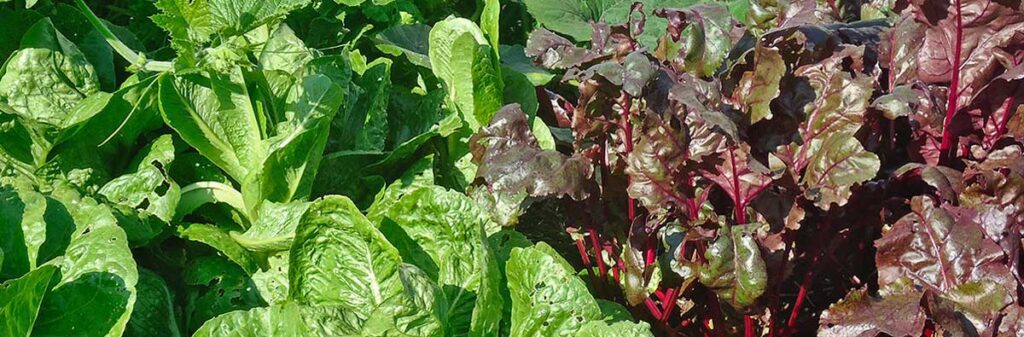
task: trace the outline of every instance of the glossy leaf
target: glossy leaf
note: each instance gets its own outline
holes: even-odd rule
[[[37,319],[38,311],[50,284],[51,279],[55,274],[56,268],[52,266],[45,266],[28,273],[17,279],[7,281],[0,285],[0,317],[5,323],[2,331],[5,336],[20,337],[27,337],[31,335],[33,324]]]
[[[506,106],[496,113],[490,124],[470,139],[474,161],[478,166],[477,177],[482,178],[494,191],[515,193],[524,192],[533,196],[557,196],[568,195],[577,200],[582,199],[588,194],[589,180],[593,169],[585,159],[578,157],[567,157],[555,151],[540,149],[527,121],[527,117],[516,104]]]
[[[93,67],[77,47],[54,28],[53,23],[48,19],[43,19],[34,24],[25,34],[22,40],[21,49],[13,55],[3,68],[3,73],[0,77],[0,100],[10,106],[13,111],[31,120],[55,126],[62,126],[75,106],[85,98],[99,91],[98,79]]]
[[[402,259],[397,249],[388,242],[375,225],[370,223],[348,198],[330,195],[313,203],[298,225],[289,263],[290,299],[303,303],[344,307],[363,319],[368,318],[374,308],[387,300],[400,294],[403,290],[398,274]]]
[[[699,278],[701,283],[711,288],[724,300],[731,304],[738,310],[754,304],[765,291],[767,286],[767,271],[765,262],[762,258],[759,245],[753,233],[762,224],[754,223],[745,225],[729,226],[719,229],[718,236],[705,253],[705,257],[708,261],[708,265],[700,270]]]
[[[600,309],[587,290],[582,280],[577,277],[570,265],[546,244],[540,243],[533,247],[523,248],[513,248],[506,267],[512,308],[511,336],[570,336],[576,334],[587,321],[601,320]]]

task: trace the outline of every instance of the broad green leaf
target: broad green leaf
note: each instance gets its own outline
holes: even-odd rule
[[[21,49],[12,56],[5,65],[0,76],[0,101],[11,107],[14,112],[31,120],[55,126],[62,126],[72,110],[80,101],[99,90],[98,79],[94,69],[77,47],[56,30],[49,19],[43,19],[32,26],[22,39]]]
[[[166,123],[178,133],[180,137],[236,180],[243,181],[247,175],[263,161],[265,150],[261,141],[260,129],[239,69],[226,74],[218,74],[207,77],[198,75],[168,76],[161,78],[159,85],[159,103],[160,111]]]
[[[366,212],[369,221],[379,224],[388,213],[392,206],[394,205],[404,196],[423,187],[427,187],[435,185],[433,168],[434,156],[430,155],[417,161],[413,164],[404,172],[400,178],[390,184],[376,195],[373,202]]]
[[[33,332],[33,336],[122,336],[136,301],[136,286],[138,279],[138,271],[129,249],[126,236],[122,229],[113,225],[91,227],[88,232],[72,239],[62,260],[58,264],[61,271],[61,279],[44,299]]]
[[[605,337],[634,336],[639,337],[648,336],[653,337],[650,327],[647,322],[636,323],[628,321],[621,321],[609,324],[603,321],[592,321],[585,324],[575,335],[579,337]]]
[[[338,196],[328,196],[313,203],[298,225],[289,263],[290,298],[300,303],[336,306],[340,306],[362,318],[368,318],[374,308],[403,292],[399,271],[402,260],[399,253],[349,199]]]
[[[139,152],[137,162],[134,166],[134,170],[107,183],[99,190],[99,194],[103,195],[111,202],[133,208],[139,208],[144,206],[145,211],[154,215],[166,222],[170,222],[174,216],[180,196],[180,188],[174,181],[170,180],[169,175],[164,171],[174,159],[175,151],[171,135],[165,135],[160,137]]]
[[[739,310],[753,304],[765,291],[767,284],[767,272],[765,262],[761,257],[760,248],[756,239],[753,235],[753,231],[762,226],[758,223],[744,225],[726,226],[719,229],[718,236],[704,254],[708,261],[708,265],[700,270],[699,278],[701,283],[718,293],[720,298]]]
[[[273,304],[282,303],[286,301],[288,297],[289,282],[288,277],[289,255],[287,251],[270,255],[267,259],[268,268],[259,270],[251,275],[252,282],[259,292],[262,298],[268,303]]]
[[[262,296],[254,281],[235,263],[223,257],[215,255],[205,255],[188,261],[183,271],[184,299],[182,320],[186,331],[193,331],[201,326],[206,321],[221,314],[236,310],[246,310],[252,308],[266,306],[267,302]]]
[[[70,206],[49,196],[38,193],[29,186],[23,184],[17,187],[10,185],[0,186],[0,249],[4,250],[5,260],[0,273],[0,279],[17,278],[44,263],[63,254],[76,230],[76,220],[71,213]]]
[[[302,7],[310,3],[310,0],[291,0],[269,1],[247,0],[207,0],[209,4],[209,10],[213,20],[221,29],[223,34],[232,35],[238,35],[246,33],[259,26],[281,19],[291,11]]]
[[[398,296],[390,298],[374,309],[367,320],[361,324],[359,336],[407,336],[414,337],[447,336],[453,335],[453,331],[446,331],[442,325],[443,318],[438,317],[439,313],[443,312],[445,304],[442,291],[429,277],[416,267],[408,264],[403,264],[399,270],[399,274],[403,287],[403,292]],[[322,330],[317,332],[323,334]]]
[[[533,86],[544,86],[554,79],[555,75],[542,68],[538,67],[533,60],[525,55],[524,47],[520,45],[516,45],[510,46],[502,44],[499,48],[502,65],[513,71],[523,74]],[[503,75],[510,71],[503,67]],[[507,80],[505,85],[510,85]]]
[[[501,13],[501,4],[499,0],[484,0],[484,5],[480,19],[480,26],[485,35],[488,39],[489,43],[492,48],[498,48],[499,44],[500,30],[500,26],[499,22]]]
[[[230,232],[231,238],[244,248],[256,252],[271,252],[286,251],[291,247],[296,227],[311,203],[296,201],[285,203],[277,203],[268,201],[263,203],[258,211],[251,227],[243,233]]]
[[[576,274],[570,265],[552,248],[544,243],[539,243],[535,246],[527,248],[513,248],[506,267],[512,308],[511,337],[538,336],[574,336],[589,321],[596,321],[602,318],[600,309],[583,282]]]
[[[78,144],[91,147],[102,159],[111,162],[110,168],[123,167],[131,157],[123,154],[135,151],[141,135],[164,126],[156,105],[157,89],[157,76],[140,79],[136,74],[123,82],[120,88],[109,97],[99,111],[77,124],[70,130],[65,131],[57,142],[70,145]],[[54,152],[62,151],[59,147]]]
[[[519,103],[524,113],[533,121],[539,107],[535,86],[525,75],[513,70],[506,66],[502,66],[502,73],[504,88],[504,98],[503,103],[508,104]]]
[[[233,311],[216,317],[205,322],[192,337],[246,337],[269,336],[291,336],[300,337],[313,336],[308,331],[307,324],[302,318],[300,306],[291,302],[280,305],[251,309],[247,311]]]
[[[499,110],[504,104],[504,85],[499,64],[495,58],[495,54],[490,47],[478,45],[468,34],[464,34],[453,42],[451,68],[454,72],[452,86],[448,87],[449,95],[472,131],[490,121],[495,112]]]
[[[505,285],[500,287],[499,291],[502,297],[504,303],[501,314],[502,320],[500,323],[501,335],[507,335],[510,330],[511,322],[511,311],[513,306],[507,283],[506,265],[514,248],[523,248],[532,247],[533,243],[518,231],[505,229],[497,232],[488,236],[487,243],[491,253],[495,258],[500,274],[502,278],[500,284]]]
[[[489,121],[491,116],[503,105],[503,84],[500,72],[500,66],[496,57],[497,53],[489,46],[481,30],[473,23],[464,19],[448,19],[436,24],[430,33],[430,59],[433,72],[445,85],[449,102],[454,105],[468,124],[470,130],[475,130]]]
[[[45,160],[45,155],[39,153],[42,149],[34,143],[33,130],[28,128],[22,118],[13,114],[2,113],[3,106],[0,106],[0,121],[5,127],[0,129],[0,164],[9,165],[11,170],[19,166],[29,173],[33,170],[38,158],[38,162]]]
[[[135,306],[125,332],[125,336],[180,337],[174,306],[174,295],[162,277],[147,269],[140,269],[139,276],[139,281],[136,287],[138,294]]]
[[[453,58],[457,49],[455,42],[464,35],[469,35],[472,41],[479,45],[488,45],[485,35],[476,24],[466,19],[460,18],[449,18],[435,24],[429,33],[429,61],[434,74],[445,83],[446,87],[455,87],[455,77],[458,72],[465,71],[469,68],[457,68],[452,66]]]
[[[600,307],[603,321],[611,323],[623,321],[633,321],[633,318],[628,309],[623,305],[616,302],[601,299],[597,299],[598,306]]]
[[[206,224],[182,224],[177,231],[177,235],[185,239],[202,243],[207,245],[217,250],[230,260],[240,266],[246,273],[251,274],[255,272],[259,267],[256,258],[248,251],[236,242],[226,230],[214,225]]]
[[[39,308],[49,287],[51,280],[57,268],[52,266],[45,266],[30,272],[17,279],[11,280],[0,284],[0,321],[4,322],[3,327],[0,331],[3,336],[18,337],[28,337],[37,318]]]
[[[313,59],[313,54],[305,45],[303,41],[297,37],[292,29],[287,24],[280,24],[260,52],[259,61],[264,70],[279,70],[291,74],[295,73],[308,62]]]
[[[460,193],[435,186],[416,190],[406,195],[390,208],[380,227],[382,232],[398,250],[404,260],[419,267],[442,288],[448,301],[445,312],[438,312],[451,334],[462,335],[467,333],[489,335],[496,333],[502,305],[498,287],[500,276],[497,266],[485,243],[483,235],[488,218],[471,199]]]
[[[427,68],[431,68],[431,62],[428,56],[430,48],[429,45],[429,39],[431,27],[423,24],[415,24],[413,25],[398,25],[389,27],[380,32],[374,40],[376,47],[383,52],[394,56],[398,56],[404,54],[409,61],[415,65]]]
[[[379,152],[347,151],[341,151],[325,155],[322,162],[313,187],[313,196],[317,197],[332,194],[342,195],[350,198],[361,207],[367,207],[372,201],[371,196],[378,192],[385,186],[386,182],[382,176],[380,170],[371,170],[367,167],[386,158],[386,154]]]
[[[0,59],[7,60],[9,56],[19,48],[20,41],[24,33],[38,20],[43,16],[35,11],[12,10],[8,8],[2,8],[0,11],[0,22],[5,22],[5,34],[0,34]]]
[[[334,119],[332,123],[332,136],[329,141],[328,147],[333,151],[344,150],[369,151],[383,151],[386,146],[387,136],[389,132],[388,107],[391,94],[391,60],[381,58],[369,63],[366,68],[354,81],[353,88],[358,88],[359,94],[352,97],[353,101],[347,114]]]
[[[277,125],[277,134],[265,142],[268,155],[260,170],[256,170],[243,185],[243,196],[250,211],[256,209],[261,201],[287,202],[309,196],[326,144],[330,128],[330,122],[346,98],[344,89],[324,75],[311,75],[304,78],[300,85],[295,86],[291,95],[297,99],[286,107],[286,114],[291,118]]]

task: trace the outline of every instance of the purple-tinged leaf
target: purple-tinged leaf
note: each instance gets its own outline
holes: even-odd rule
[[[952,335],[961,336],[978,335],[978,331],[983,331],[994,323],[999,317],[1003,308],[1014,301],[1009,291],[1002,285],[989,281],[978,281],[961,284],[947,292],[926,297],[932,320],[943,330]]]
[[[577,47],[569,40],[545,29],[539,29],[531,33],[525,48],[525,55],[534,59],[536,63],[545,68],[552,69],[565,69],[580,65],[593,60],[600,55],[587,49]]]
[[[779,83],[787,69],[778,49],[758,46],[754,51],[754,69],[743,74],[732,97],[733,104],[749,115],[751,125],[763,119],[772,119],[772,114],[768,104],[779,95],[780,89]]]
[[[936,195],[941,201],[953,202],[957,200],[964,187],[962,180],[962,172],[947,167],[926,165],[918,163],[908,163],[894,172],[893,175],[896,179],[905,181],[910,180],[920,180],[935,190]]]
[[[706,77],[711,76],[719,69],[732,46],[731,34],[733,27],[733,20],[727,8],[717,4],[699,4],[681,10],[669,9],[659,9],[655,11],[655,15],[665,18],[670,22],[667,31],[671,40],[664,40],[659,46],[659,52],[665,54],[664,58],[673,62],[679,71],[693,71],[697,76]],[[687,34],[683,35],[685,29],[692,27]]]
[[[914,336],[920,334],[925,324],[925,313],[920,304],[923,294],[910,285],[908,280],[904,279],[900,282],[896,282],[880,289],[880,296],[873,296],[865,289],[857,289],[848,293],[845,298],[831,305],[821,316],[818,336],[829,337],[873,337],[883,333],[892,336]]]
[[[735,207],[744,207],[769,185],[772,181],[772,177],[752,170],[749,165],[749,147],[743,143],[737,146],[730,147],[720,153],[713,168],[704,168],[701,173],[705,178],[715,183],[729,195]]]
[[[986,236],[984,230],[974,217],[970,216],[971,210],[959,208],[951,205],[935,206],[931,197],[919,196],[912,199],[912,212],[899,220],[875,244],[877,250],[876,261],[880,286],[884,286],[905,277],[912,279],[916,285],[921,286],[940,294],[946,293],[967,282],[990,281],[1015,289],[1015,283],[1007,266],[1003,264],[1004,254],[998,245]]]
[[[517,104],[510,104],[499,110],[489,124],[470,139],[473,162],[478,165],[477,177],[483,179],[493,191],[499,192],[518,193],[523,192],[536,197],[568,195],[577,200],[585,199],[589,194],[593,168],[587,159],[576,157],[568,157],[555,151],[541,149],[532,133],[526,116]]]
[[[921,46],[920,42],[924,37],[924,30],[922,25],[915,21],[912,17],[903,16],[893,26],[884,32],[882,42],[879,48],[879,62],[881,67],[888,70],[887,84],[890,92],[895,93],[897,86],[910,83],[917,76],[917,54]]]
[[[627,158],[627,166],[625,171],[631,178],[627,191],[630,197],[639,200],[652,215],[664,214],[673,210],[684,211],[689,207],[685,191],[688,190],[688,176],[686,170],[687,149],[689,141],[686,133],[685,124],[681,125],[654,115],[649,115],[645,118],[640,139]]]

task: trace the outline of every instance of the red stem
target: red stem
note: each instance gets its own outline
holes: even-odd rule
[[[940,148],[942,154],[951,158],[949,151],[953,149],[955,137],[950,129],[950,125],[958,109],[959,86],[960,74],[963,27],[961,9],[961,0],[954,0],[956,13],[956,33],[954,51],[954,55],[955,63],[952,69],[951,83],[947,103],[947,110],[943,125],[943,133]]]
[[[659,319],[660,324],[665,324],[669,319],[671,314],[675,307],[674,303],[678,295],[682,288],[674,288],[669,290],[668,291],[667,298],[662,301],[662,305],[664,309],[662,315]]]
[[[649,297],[645,300],[645,304],[647,308],[652,315],[657,318],[660,318],[662,314],[653,300]]]
[[[621,105],[623,112],[622,112],[624,136],[623,142],[625,147],[625,154],[628,156],[631,152],[633,148],[632,139],[632,130],[630,117],[631,103],[631,97],[628,93],[622,92],[623,100]],[[631,226],[635,216],[635,200],[632,198],[627,196],[628,204],[628,217]],[[631,182],[631,178],[627,175],[627,186]]]
[[[601,251],[602,246],[599,241],[598,234],[595,228],[592,227],[588,229],[591,240],[592,248],[595,255],[595,260],[599,270],[599,275],[602,282],[605,280],[607,273],[607,269],[602,256]]]
[[[787,322],[787,335],[792,333],[795,329],[800,310],[806,297],[808,290],[813,284],[815,273],[815,269],[820,258],[816,255],[813,259],[811,265],[806,273],[801,285],[791,313]]]
[[[748,316],[744,316],[744,323],[745,337],[753,337],[755,336],[754,325],[754,321],[752,316],[746,315]]]

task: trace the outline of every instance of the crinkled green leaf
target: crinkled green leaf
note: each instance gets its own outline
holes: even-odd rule
[[[281,24],[276,29],[259,54],[259,61],[264,70],[280,70],[290,74],[295,73],[314,57],[313,53],[306,47],[304,42],[296,36],[293,30],[287,24]]]
[[[582,281],[567,262],[545,243],[539,243],[533,247],[512,249],[506,268],[512,308],[511,337],[534,336],[573,336],[589,321],[596,321],[602,318],[601,310]]]
[[[314,336],[309,331],[306,322],[302,320],[301,306],[294,303],[290,302],[285,304],[251,309],[247,311],[233,311],[216,317],[204,323],[193,336],[198,337],[243,337],[266,336],[293,336],[297,337]]]
[[[440,187],[418,189],[406,195],[390,208],[380,226],[382,232],[399,251],[403,259],[419,267],[432,279],[436,280],[450,302],[446,306],[446,310],[439,313],[449,332],[458,335],[470,333],[488,335],[496,333],[502,305],[498,288],[500,277],[498,268],[485,242],[484,229],[490,219],[473,201],[461,193],[445,190]]]
[[[621,321],[609,324],[603,321],[591,321],[584,325],[575,335],[581,337],[606,337],[629,336],[635,336],[639,337],[648,336],[653,337],[649,324],[645,322],[636,323],[628,321]]]
[[[246,88],[243,82],[241,71],[237,69],[227,74],[218,74],[207,77],[199,75],[166,76],[161,79],[159,85],[159,105],[161,113],[166,123],[177,132],[180,137],[236,180],[243,181],[251,171],[260,167],[266,152],[261,141],[259,125]]]
[[[242,189],[247,208],[254,209],[263,201],[287,202],[308,197],[312,189],[316,173],[320,163],[330,130],[330,122],[346,99],[345,90],[325,75],[311,75],[302,79],[301,84],[294,86],[290,96],[295,97],[295,101],[289,103],[285,110],[290,119],[278,123],[276,135],[264,141],[267,156],[260,169],[252,171],[254,175],[248,177]],[[264,146],[253,146],[258,149]]]
[[[140,151],[138,161],[133,171],[114,179],[102,187],[99,192],[112,202],[133,208],[138,208],[145,206],[144,210],[155,215],[160,219],[166,222],[170,222],[174,215],[180,195],[180,188],[169,176],[165,170],[174,158],[175,150],[172,139],[170,135],[165,135],[160,137]]]
[[[251,275],[251,279],[253,284],[258,290],[261,297],[269,304],[277,304],[287,301],[289,290],[288,270],[289,262],[289,255],[288,250],[270,255],[267,259],[267,268],[259,270]]]
[[[186,331],[194,331],[210,319],[222,314],[236,310],[246,310],[252,308],[266,306],[266,302],[255,283],[241,267],[226,258],[215,255],[205,255],[188,261],[184,269],[182,280],[185,286],[182,319]]]
[[[241,246],[251,251],[258,252],[269,252],[286,251],[291,247],[296,228],[311,203],[296,201],[285,203],[278,203],[266,201],[262,204],[251,227],[247,229],[244,233],[230,232],[230,237]]]
[[[402,260],[397,249],[389,243],[373,224],[369,222],[349,199],[338,196],[328,196],[313,203],[299,223],[289,262],[290,298],[301,303],[341,306],[363,318],[368,318],[373,308],[402,292],[402,285],[398,273]]]
[[[475,130],[489,121],[491,116],[501,107],[503,100],[503,84],[496,52],[489,45],[481,29],[469,20],[458,18],[451,18],[435,24],[430,33],[430,50],[429,55],[432,69],[435,75],[442,80],[447,90],[448,98],[468,123],[471,130]]]
[[[22,39],[21,47],[7,62],[0,77],[0,102],[4,102],[20,115],[31,120],[55,126],[62,126],[74,107],[85,98],[99,91],[98,79],[93,67],[77,47],[56,30],[49,19],[43,19],[32,26]]]

